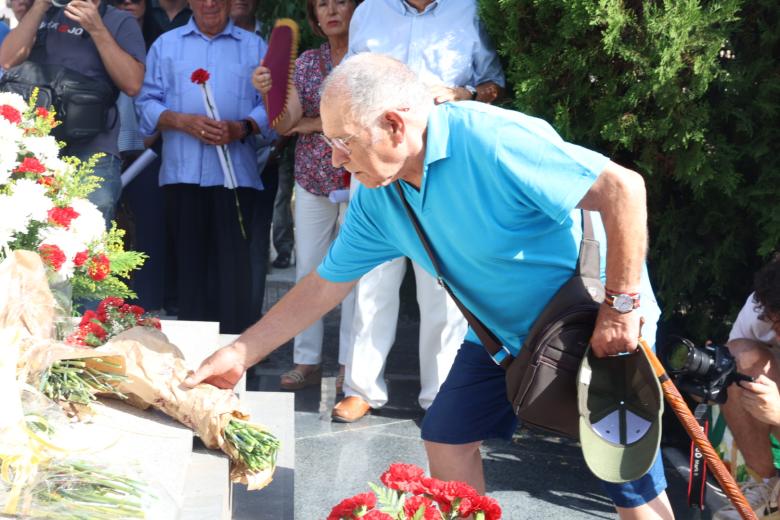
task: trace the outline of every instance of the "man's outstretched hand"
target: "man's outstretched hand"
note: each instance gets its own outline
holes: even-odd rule
[[[243,375],[246,369],[244,364],[245,356],[237,350],[235,343],[218,350],[203,361],[198,369],[183,381],[183,385],[189,387],[193,387],[203,382],[224,389],[233,389]]]

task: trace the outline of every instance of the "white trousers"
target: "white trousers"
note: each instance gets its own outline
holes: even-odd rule
[[[347,203],[335,204],[329,201],[327,197],[314,195],[295,183],[295,207],[294,214],[296,261],[296,280],[300,280],[312,271],[316,269],[326,254],[330,245],[335,238],[347,207]],[[294,338],[294,363],[312,365],[321,363],[324,329],[323,320],[319,320]],[[342,301],[339,340],[339,364],[346,364],[351,334],[351,327],[354,305],[354,290]]]
[[[359,396],[375,408],[383,406],[388,400],[387,386],[384,377],[385,361],[395,339],[399,302],[399,289],[406,270],[406,258],[399,258],[379,266],[362,277],[355,288],[355,309],[352,324],[352,342],[347,359],[344,388],[345,395]],[[425,410],[429,407],[447,376],[467,330],[467,322],[446,291],[437,284],[434,278],[418,265],[412,261],[415,272],[417,296],[420,312],[419,356],[421,388],[418,401]]]

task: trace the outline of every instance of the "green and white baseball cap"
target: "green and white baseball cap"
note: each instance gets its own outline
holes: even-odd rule
[[[598,358],[588,349],[580,366],[577,378],[580,440],[585,460],[591,471],[602,480],[615,483],[634,481],[646,474],[653,464],[657,455],[661,437],[661,418],[663,410],[663,398],[660,384],[645,353],[640,349],[630,354]]]

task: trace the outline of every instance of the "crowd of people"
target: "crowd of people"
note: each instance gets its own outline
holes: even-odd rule
[[[48,0],[12,0],[17,26],[0,37],[0,66],[6,71],[26,63],[67,68],[111,89],[104,125],[95,133],[67,142],[63,153],[85,160],[100,152],[94,173],[103,182],[90,196],[110,224],[120,206],[132,225],[135,248],[150,254],[148,262],[133,280],[141,304],[189,320],[218,321],[222,333],[243,333],[236,342],[214,353],[189,380],[231,387],[246,370],[294,337],[293,367],[281,376],[280,388],[293,391],[321,382],[323,314],[341,302],[337,392],[344,397],[332,408],[333,421],[354,422],[389,401],[383,368],[395,338],[400,284],[410,259],[421,317],[419,343],[421,390],[417,401],[426,412],[421,431],[434,477],[466,481],[484,493],[479,444],[490,437],[510,438],[518,423],[505,394],[503,369],[486,353],[454,303],[437,281],[434,269],[403,208],[403,198],[419,217],[453,290],[503,342],[507,351],[515,356],[536,316],[574,269],[581,228],[580,209],[592,210],[606,272],[607,302],[601,309],[591,345],[599,356],[634,350],[642,317],[644,336],[653,340],[659,312],[644,263],[647,219],[642,178],[597,153],[565,142],[545,122],[489,105],[502,96],[505,84],[499,60],[482,26],[475,0],[306,0],[307,23],[325,42],[297,57],[286,113],[272,127],[262,100],[278,80],[264,65],[266,27],[255,16],[256,0],[72,0],[58,4]],[[777,506],[780,484],[769,453],[769,434],[780,430],[780,374],[776,355],[780,318],[780,260],[774,259],[756,278],[756,288],[737,319],[728,345],[742,370],[756,381],[731,387],[724,412],[749,465],[761,478],[745,489],[756,509],[768,513]],[[672,518],[660,455],[650,471],[637,482],[603,484],[622,518]],[[277,306],[261,316],[272,242],[276,253],[274,267],[296,266],[297,285]],[[122,187],[121,173],[148,149],[157,155],[129,185]],[[203,68],[220,118],[209,118],[200,86],[191,77]],[[228,182],[223,163],[229,159],[235,180]],[[613,303],[623,298],[635,303],[626,308]],[[731,518],[736,512],[724,509],[718,518]]]

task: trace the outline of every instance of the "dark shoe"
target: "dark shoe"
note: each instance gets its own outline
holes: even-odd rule
[[[272,264],[273,267],[279,269],[284,269],[290,267],[291,263],[291,255],[288,253],[279,253],[275,259]]]
[[[372,411],[370,405],[365,401],[359,397],[355,396],[348,396],[336,404],[331,412],[333,422],[350,423],[357,421]]]

